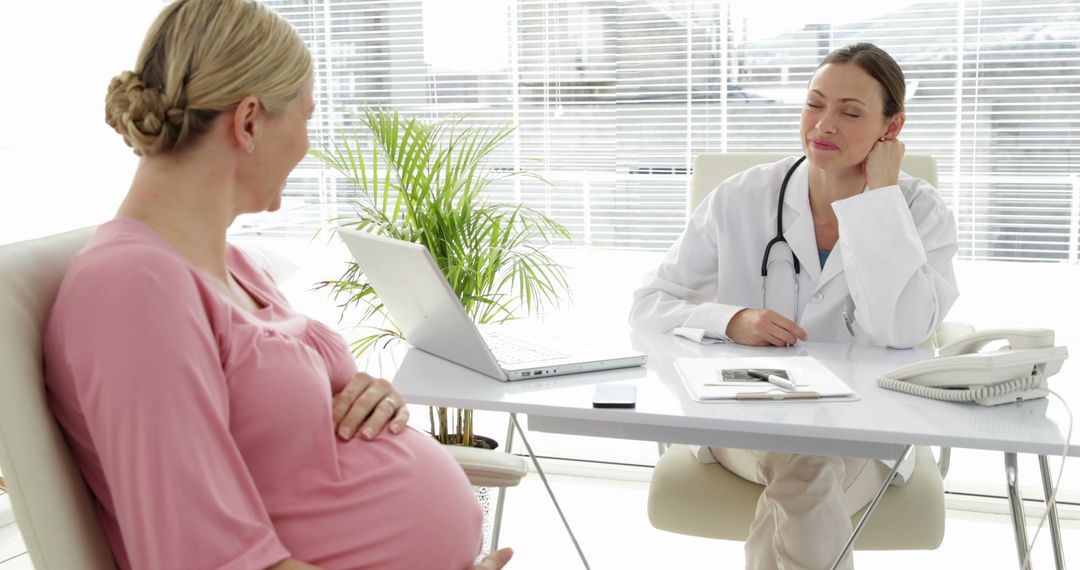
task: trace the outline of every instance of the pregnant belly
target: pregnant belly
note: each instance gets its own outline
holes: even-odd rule
[[[291,501],[295,505],[277,505],[273,518],[280,537],[295,558],[326,568],[435,569],[470,569],[481,546],[482,511],[462,470],[449,454],[427,434],[409,429],[398,435],[381,435],[372,442],[355,439],[338,444],[339,479],[331,482],[297,482],[297,487],[307,489]]]

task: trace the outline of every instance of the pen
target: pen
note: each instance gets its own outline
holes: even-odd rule
[[[797,388],[794,382],[780,376],[774,374],[770,374],[764,371],[755,369],[747,369],[747,374],[752,377],[760,380],[764,380],[770,383],[787,390],[796,390]]]

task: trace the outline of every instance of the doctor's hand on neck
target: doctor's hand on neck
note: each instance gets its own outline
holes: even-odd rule
[[[875,143],[863,164],[864,174],[868,188],[872,190],[897,185],[905,148],[904,143],[897,139],[882,138]]]
[[[793,346],[800,340],[804,341],[808,339],[806,332],[793,321],[774,311],[767,309],[755,309],[747,308],[739,311],[731,318],[727,326],[726,335],[736,343],[753,346]]]

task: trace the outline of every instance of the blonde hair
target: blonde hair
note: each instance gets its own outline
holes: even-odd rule
[[[176,0],[162,11],[148,32],[133,70],[123,72],[111,80],[106,97],[106,120],[140,156],[179,151],[189,146],[203,134],[217,115],[249,95],[255,96],[270,114],[279,114],[303,90],[312,74],[312,60],[307,48],[293,27],[270,9],[252,0]]]

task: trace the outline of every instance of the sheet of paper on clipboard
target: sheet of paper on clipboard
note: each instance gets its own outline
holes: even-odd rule
[[[850,401],[858,399],[858,395],[830,370],[812,357],[804,356],[785,357],[699,358],[680,358],[675,360],[675,367],[692,398],[698,402],[755,400],[774,401]],[[794,382],[796,389],[792,390],[784,389],[769,382],[750,378],[744,372],[748,369],[766,370]]]

